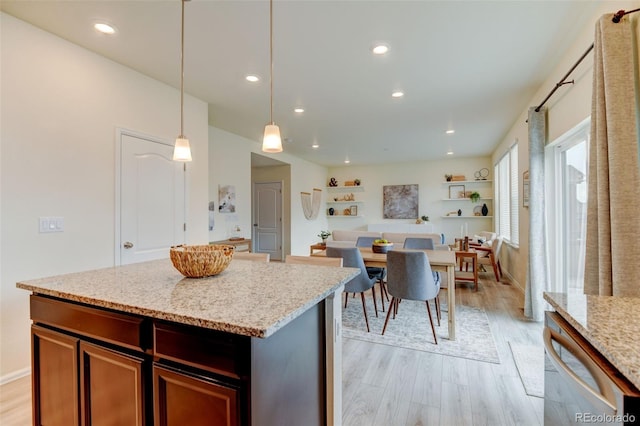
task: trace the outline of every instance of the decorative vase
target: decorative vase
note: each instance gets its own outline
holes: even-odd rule
[[[335,211],[334,208],[329,208],[329,215],[333,216]]]
[[[483,216],[487,216],[488,212],[488,208],[485,202],[482,207],[482,210],[481,211]]]
[[[460,216],[462,215],[462,212],[460,208],[457,212],[457,215]]]

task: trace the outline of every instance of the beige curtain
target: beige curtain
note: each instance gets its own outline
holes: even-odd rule
[[[635,42],[636,22],[631,22],[634,15],[625,15],[619,23],[612,23],[612,14],[602,15],[596,25],[594,48],[594,60],[590,150],[589,155],[589,187],[587,217],[587,233],[584,292],[588,294],[623,296],[640,296],[640,270],[638,263],[640,256],[640,204],[638,200],[640,192],[640,174],[638,118],[638,54]]]

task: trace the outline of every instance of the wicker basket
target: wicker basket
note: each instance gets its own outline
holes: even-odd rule
[[[176,269],[185,276],[191,278],[198,278],[216,275],[225,270],[232,259],[235,247],[230,245],[181,245],[170,248],[170,257],[173,264]]]

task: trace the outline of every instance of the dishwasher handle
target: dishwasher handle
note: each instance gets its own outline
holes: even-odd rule
[[[597,409],[606,414],[614,415],[617,413],[616,400],[608,378],[588,355],[573,341],[561,335],[548,327],[545,327],[543,333],[544,346],[551,362],[561,376],[565,378],[567,383],[575,389],[593,405]],[[597,392],[582,379],[563,362],[559,355],[555,350],[552,344],[553,339],[573,354],[589,371],[598,385],[600,393]]]

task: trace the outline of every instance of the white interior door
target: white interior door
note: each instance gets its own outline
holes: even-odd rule
[[[119,188],[120,200],[119,207],[120,228],[116,259],[120,259],[120,264],[127,264],[169,257],[169,249],[172,245],[183,244],[185,240],[185,164],[172,160],[173,146],[141,137],[120,133],[120,175]]]
[[[267,183],[254,183],[254,226],[253,239],[255,252],[270,253],[270,260],[282,260],[282,182],[269,182]]]

